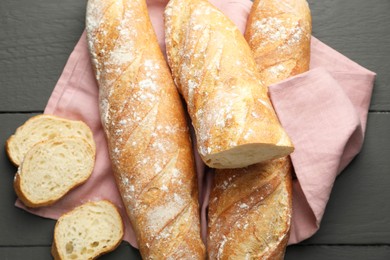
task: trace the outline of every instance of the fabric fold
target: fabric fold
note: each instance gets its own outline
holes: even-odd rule
[[[349,139],[356,135],[356,140],[362,140],[361,123],[352,103],[339,85],[325,69],[317,68],[270,87],[269,91],[274,107],[283,126],[289,134],[295,146],[295,151],[290,155],[294,167],[295,173],[301,189],[294,188],[294,193],[304,192],[295,198],[305,198],[316,220],[316,224],[314,230],[312,223],[305,222],[300,224],[300,229],[310,229],[313,234],[321,220],[343,157],[344,151]],[[295,200],[293,211],[293,218],[302,218],[302,211],[297,208],[300,203]],[[300,240],[291,236],[290,244]]]
[[[289,244],[297,243],[312,236],[319,228],[336,176],[343,170],[360,150],[364,139],[368,110],[375,78],[375,73],[364,68],[313,37],[311,55],[311,70],[269,87],[270,96],[282,124],[293,140],[296,150],[291,156],[296,175],[293,185],[293,214],[291,235]],[[90,179],[84,184],[73,190],[52,206],[35,209],[25,208],[18,200],[15,205],[40,216],[56,219],[65,212],[80,204],[89,200],[108,199],[117,205],[125,222],[125,240],[135,247],[137,246],[131,225],[127,217],[112,175],[106,141],[100,122],[98,103],[98,87],[94,78],[90,61],[85,33],[84,32],[70,56],[46,106],[45,113],[58,115],[65,118],[82,120],[88,124],[92,129],[97,147],[96,165]],[[239,26],[242,32],[252,3],[248,0],[222,2],[212,1]],[[198,163],[199,189],[203,225],[207,220],[208,195],[210,188],[211,174],[204,171],[209,170]],[[149,0],[148,5],[154,26],[162,49],[164,49],[162,12],[166,1],[155,1]],[[201,232],[206,234],[205,226]]]

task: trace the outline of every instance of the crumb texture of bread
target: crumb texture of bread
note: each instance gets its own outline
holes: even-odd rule
[[[16,193],[21,200],[26,206],[33,207],[37,207],[49,205],[55,202],[61,198],[72,189],[86,181],[91,174],[94,167],[95,159],[95,150],[84,138],[78,137],[57,137],[57,138],[45,140],[34,145],[27,153],[15,176],[14,185]]]
[[[204,162],[212,168],[234,168],[243,167],[256,163],[288,155],[294,150],[290,139],[280,124],[267,93],[267,89],[261,82],[252,53],[247,42],[235,24],[209,2],[205,0],[171,0],[165,10],[165,38],[168,62],[170,66],[175,83],[186,101],[187,109],[194,127],[197,140],[198,151]]]
[[[21,163],[25,155],[32,147],[32,146],[41,141],[55,138],[59,136],[79,136],[85,138],[94,148],[95,146],[92,132],[88,126],[84,122],[77,120],[73,120],[67,119],[53,115],[43,114],[32,117],[21,126],[14,133],[6,142],[6,151],[11,161],[18,167]]]
[[[101,255],[114,250],[119,245],[122,240],[124,232],[122,219],[116,207],[110,201],[102,200],[103,201],[88,202],[76,208],[60,217],[55,225],[54,234],[54,238],[52,246],[52,254],[55,260],[81,260],[94,259]]]

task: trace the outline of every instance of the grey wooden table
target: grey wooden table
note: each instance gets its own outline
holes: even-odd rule
[[[390,67],[390,0],[334,0],[318,1],[310,0],[313,19],[313,34],[322,41],[369,69],[378,72],[371,103],[365,142],[361,152],[337,179],[319,231],[311,238],[299,244],[287,248],[286,259],[390,259]],[[42,112],[57,80],[66,62],[84,27],[85,1],[75,0],[0,0],[0,144],[4,145],[5,141],[21,123],[30,117]],[[51,259],[50,250],[55,221],[35,216],[14,207],[15,195],[12,185],[16,168],[8,161],[4,149],[0,149],[0,259]],[[140,259],[138,251],[124,241],[117,250],[100,259]]]

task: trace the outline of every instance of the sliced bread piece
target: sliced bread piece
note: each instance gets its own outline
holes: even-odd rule
[[[94,148],[95,146],[92,132],[88,126],[84,122],[76,120],[71,120],[52,115],[42,114],[32,117],[16,130],[15,134],[9,137],[6,143],[6,151],[13,164],[19,166],[28,150],[35,144],[41,141],[54,138],[60,136],[79,136],[84,137]]]
[[[52,254],[55,260],[60,259],[76,259],[80,260],[87,259],[94,259],[98,256],[114,250],[119,245],[123,238],[124,230],[122,219],[116,207],[111,202],[104,200],[93,202],[88,202],[76,208],[60,217],[55,225],[53,242],[52,247]]]
[[[19,168],[14,180],[14,187],[17,195],[24,204],[29,207],[37,207],[50,205],[58,200],[75,187],[85,182],[91,174],[95,163],[95,149],[83,137],[57,137],[57,138],[45,140],[34,145],[27,153]]]

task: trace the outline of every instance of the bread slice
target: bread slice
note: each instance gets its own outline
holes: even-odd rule
[[[54,233],[54,238],[51,251],[54,259],[76,259],[80,260],[87,259],[93,259],[103,254],[114,250],[121,243],[124,232],[123,223],[120,215],[116,207],[110,202],[102,199],[101,201],[89,202],[77,207],[59,218],[55,226]]]
[[[28,150],[35,144],[41,141],[54,138],[60,136],[79,136],[84,137],[94,148],[95,146],[92,131],[83,121],[71,120],[52,115],[42,114],[32,117],[16,130],[15,134],[9,137],[6,143],[6,151],[13,164],[19,166]]]
[[[95,148],[90,145],[84,138],[78,137],[57,137],[57,138],[45,140],[34,145],[27,153],[15,176],[14,183],[14,187],[17,195],[24,204],[29,207],[37,207],[50,205],[58,200],[75,187],[81,184],[87,180],[91,174],[95,163]]]

